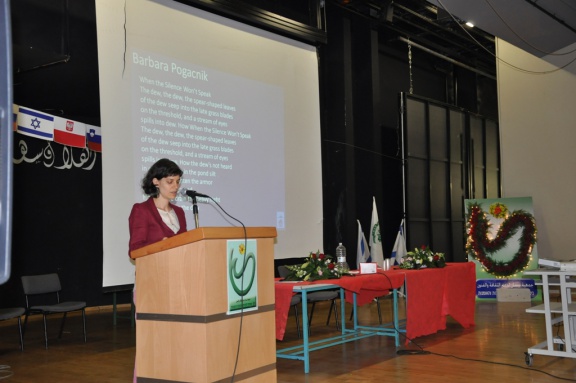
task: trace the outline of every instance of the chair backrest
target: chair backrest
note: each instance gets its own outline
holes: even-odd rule
[[[281,265],[277,267],[278,273],[281,278],[285,278],[289,274],[290,270],[285,266],[283,265]]]
[[[57,293],[61,290],[61,286],[58,274],[52,273],[48,274],[29,276],[22,276],[21,279],[25,295],[33,295],[51,293]]]

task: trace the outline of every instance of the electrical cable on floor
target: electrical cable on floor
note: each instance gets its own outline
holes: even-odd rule
[[[11,371],[9,371],[11,367],[7,365],[0,365],[0,380],[9,378],[13,376],[15,374]]]
[[[410,342],[415,344],[420,349],[402,349],[397,351],[397,355],[432,355],[444,357],[451,357],[459,360],[479,362],[489,364],[499,365],[513,367],[522,369],[541,373],[556,379],[565,381],[576,382],[576,379],[566,378],[560,377],[539,369],[536,369],[513,364],[479,359],[458,357],[454,355],[448,354],[442,354],[425,350],[420,346],[416,343],[411,340],[403,334],[397,329],[396,330],[398,333],[406,338]]]
[[[431,353],[429,351],[421,350],[412,350],[402,349],[404,350],[399,350],[397,351],[397,355],[427,355]]]
[[[556,379],[565,381],[576,382],[576,379],[566,378],[561,377],[554,375],[542,370],[526,367],[519,365],[512,364],[500,362],[469,358],[464,358],[453,355],[447,354],[441,354],[432,352],[429,354],[433,355],[445,357],[450,357],[461,360],[468,361],[473,361],[482,363],[499,365],[513,367],[517,368],[541,373]]]
[[[432,355],[444,357],[451,357],[459,360],[479,362],[489,364],[499,365],[513,367],[522,369],[541,373],[556,379],[565,381],[576,382],[576,379],[565,378],[554,375],[542,370],[538,369],[531,368],[513,364],[479,359],[458,357],[454,355],[448,354],[442,354],[426,350],[421,346],[401,332],[396,328],[395,329],[398,333],[411,343],[418,347],[418,349],[402,349],[397,351],[397,355]]]
[[[399,335],[403,337],[409,342],[417,347],[417,349],[401,349],[397,351],[397,355],[434,355],[444,357],[451,357],[459,360],[479,362],[489,364],[499,365],[513,367],[522,369],[541,373],[556,379],[565,381],[576,382],[576,379],[566,378],[561,377],[554,375],[542,370],[518,365],[500,362],[469,358],[458,357],[458,356],[447,354],[442,354],[425,350],[425,349],[413,340],[409,338],[394,325],[394,329]],[[390,286],[392,286],[392,283],[390,279],[386,274],[381,274],[386,276],[390,282]]]

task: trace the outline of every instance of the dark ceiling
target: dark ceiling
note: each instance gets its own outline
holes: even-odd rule
[[[540,58],[557,52],[576,42],[576,2],[572,0],[429,0],[435,5],[461,20],[473,22],[476,26]]]
[[[576,1],[572,0],[340,0],[248,0],[232,2],[228,0],[177,0],[199,6],[205,4],[240,8],[252,6],[303,26],[309,31],[318,31],[317,36],[322,36],[328,27],[322,23],[322,12],[327,12],[334,6],[365,19],[381,32],[381,40],[387,44],[411,44],[418,49],[423,49],[444,59],[494,78],[496,74],[494,35],[539,57],[544,57],[576,43]],[[15,0],[11,2],[13,14],[13,37],[14,69],[15,73],[34,71],[40,68],[66,62],[73,56],[69,43],[76,38],[85,38],[70,32],[75,22],[86,20],[81,9],[86,7],[67,0]],[[563,56],[555,55],[557,60],[569,61],[575,59],[576,53]],[[465,27],[464,21],[474,21],[475,28]]]
[[[424,50],[445,60],[494,78],[496,74],[495,57],[495,41],[492,35],[478,28],[466,28],[442,9],[424,0],[333,0],[337,6],[364,17],[377,27],[381,34],[381,42],[385,44],[410,44],[417,49]]]
[[[495,36],[536,56],[546,58],[561,66],[576,59],[572,44],[576,43],[576,2],[571,0],[398,0],[333,0],[340,6],[369,18],[378,23],[381,30],[394,31],[404,43],[408,40],[419,47],[459,65],[466,66],[489,76],[495,76]],[[476,26],[472,28],[464,24],[469,20]]]

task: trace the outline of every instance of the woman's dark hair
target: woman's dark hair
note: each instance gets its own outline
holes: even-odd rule
[[[147,173],[143,179],[141,185],[143,190],[146,195],[157,197],[158,191],[157,187],[153,183],[153,179],[155,178],[159,180],[165,177],[174,176],[182,176],[183,172],[176,163],[168,159],[164,158],[159,160],[150,167]]]

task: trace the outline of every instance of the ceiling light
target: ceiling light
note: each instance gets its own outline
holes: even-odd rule
[[[469,21],[465,23],[465,25],[471,28],[475,27],[473,26],[475,25],[471,22]]]

